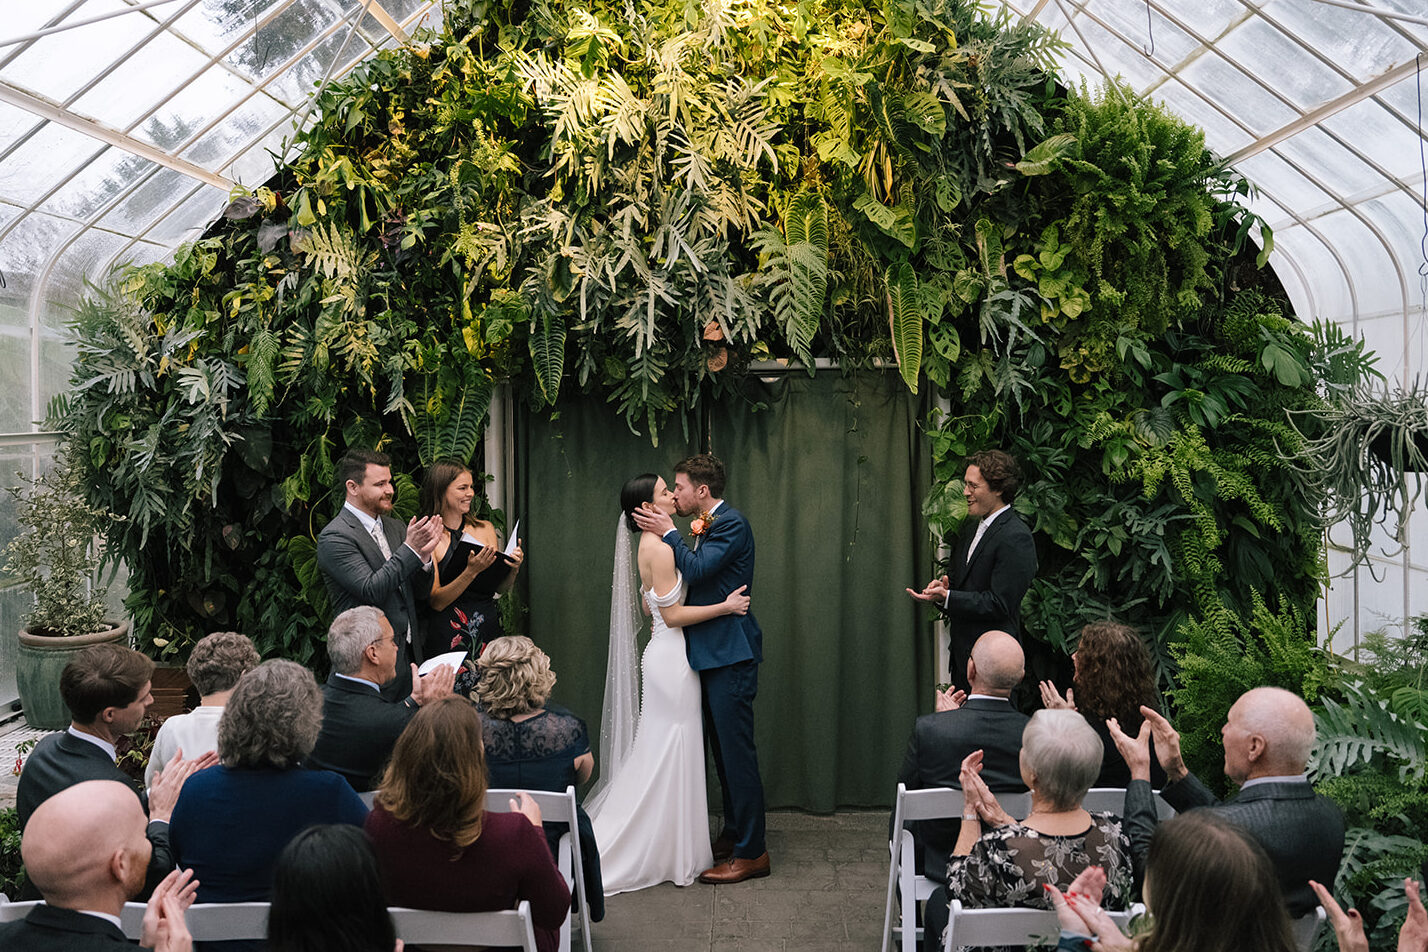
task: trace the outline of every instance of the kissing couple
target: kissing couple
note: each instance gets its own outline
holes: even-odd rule
[[[602,776],[585,802],[599,848],[607,896],[662,883],[732,883],[769,875],[763,792],[754,741],[753,710],[763,635],[749,607],[754,568],[754,538],[746,518],[723,500],[726,471],[718,458],[702,453],[677,463],[673,488],[655,474],[636,475],[621,490],[612,594],[610,652],[601,727]],[[704,742],[708,738],[722,793],[723,829],[711,844],[706,798]],[[643,656],[643,706],[635,660],[637,607],[652,620],[652,636]],[[673,524],[673,515],[692,517],[692,544],[687,544]]]

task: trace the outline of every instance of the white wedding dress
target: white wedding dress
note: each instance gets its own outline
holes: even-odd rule
[[[685,583],[680,575],[673,590],[661,596],[647,589],[641,592],[651,612],[652,636],[642,656],[642,702],[632,745],[613,778],[585,803],[599,851],[605,895],[614,895],[670,881],[686,886],[712,864],[706,796],[700,677],[688,665],[683,629],[666,627],[659,608],[683,603]]]

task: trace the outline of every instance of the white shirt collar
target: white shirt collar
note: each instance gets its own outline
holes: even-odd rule
[[[112,762],[117,760],[117,751],[114,745],[94,735],[77,730],[72,725],[67,729],[67,733],[78,738],[93,744],[104,750]]]
[[[110,914],[98,911],[81,909],[72,911],[102,919],[111,923],[122,930],[122,923],[120,917]]]
[[[1245,781],[1241,786],[1242,790],[1255,785],[1271,783],[1308,783],[1307,773],[1296,775],[1267,776],[1250,779]]]
[[[369,680],[334,672],[335,676],[344,679],[369,686],[380,693],[381,688],[378,684]]]
[[[999,516],[1010,508],[1010,504],[1004,504],[1003,506],[983,518],[982,522],[987,528]]]
[[[367,513],[361,510],[350,502],[344,502],[344,508],[356,515],[366,531],[370,534],[375,526],[378,525],[378,518]]]
[[[724,502],[721,498],[715,505],[710,508],[709,512],[712,516],[724,503]]]
[[[1009,697],[1002,697],[978,693],[975,693],[968,695],[967,700],[981,699],[999,701],[1010,703]]]

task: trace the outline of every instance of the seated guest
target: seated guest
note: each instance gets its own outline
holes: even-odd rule
[[[1119,817],[1106,813],[1090,814],[1080,803],[1100,770],[1102,751],[1100,740],[1081,715],[1071,711],[1036,711],[1024,731],[1020,758],[1022,777],[1031,792],[1032,811],[1024,821],[1015,821],[1005,813],[980,777],[982,754],[976,751],[965,760],[960,778],[965,800],[962,825],[947,871],[946,886],[937,889],[926,905],[926,948],[939,950],[947,921],[949,896],[972,908],[1019,906],[1048,909],[1052,906],[1045,885],[1065,889],[1089,866],[1102,867],[1105,875],[1104,904],[1111,909],[1125,909],[1131,896],[1133,880],[1131,847]]]
[[[294,837],[280,853],[275,867],[268,923],[267,952],[402,952],[387,908],[374,852],[362,832],[345,824],[311,826]]]
[[[170,832],[176,860],[185,868],[192,869],[200,882],[199,900],[206,903],[268,900],[275,860],[284,846],[303,829],[314,824],[344,823],[360,827],[366,816],[366,807],[342,778],[330,772],[303,769],[302,761],[312,749],[322,714],[320,692],[310,671],[295,662],[271,659],[241,676],[219,722],[218,751],[222,763],[190,777],[174,810]]]
[[[1148,929],[1132,940],[1121,933],[1092,895],[1088,898],[1078,882],[1064,897],[1059,890],[1049,891],[1062,927],[1059,949],[1068,952],[1154,952],[1158,950],[1196,950],[1202,952],[1294,952],[1297,948],[1268,856],[1251,835],[1207,811],[1195,811],[1168,820],[1157,829],[1150,843],[1145,882]]]
[[[1110,729],[1132,773],[1126,796],[1126,819],[1133,824],[1154,823],[1155,809],[1149,781],[1150,737],[1155,737],[1155,753],[1168,778],[1160,796],[1179,812],[1205,806],[1255,836],[1273,864],[1290,916],[1297,918],[1313,911],[1317,903],[1308,881],[1333,882],[1344,850],[1344,818],[1337,804],[1314,791],[1306,776],[1307,761],[1315,741],[1315,723],[1307,704],[1289,690],[1263,686],[1244,693],[1231,708],[1223,730],[1225,776],[1241,786],[1238,795],[1222,804],[1187,768],[1181,756],[1178,734],[1161,715],[1147,707],[1140,709],[1145,721],[1136,737],[1128,737],[1113,720]]]
[[[491,787],[559,792],[588,781],[595,766],[584,721],[569,712],[547,702],[557,678],[550,668],[550,658],[526,636],[509,636],[491,640],[482,656],[475,696],[481,707],[486,755]],[[582,807],[577,806],[577,822],[584,873],[584,885],[592,921],[601,921],[604,913],[604,896],[598,850],[591,822]],[[567,824],[549,823],[544,825],[553,856]]]
[[[347,779],[353,790],[363,794],[373,788],[398,738],[421,704],[451,694],[455,670],[443,664],[421,678],[412,664],[412,695],[394,702],[381,695],[381,685],[391,681],[400,650],[391,625],[381,611],[371,606],[358,606],[339,614],[328,631],[328,653],[333,671],[323,689],[322,725],[308,762],[311,768],[334,771]]]
[[[524,793],[512,805],[520,812],[496,813],[485,811],[487,779],[481,717],[471,703],[459,697],[444,697],[424,706],[398,740],[364,829],[375,849],[389,905],[455,912],[489,911],[514,908],[522,899],[530,902],[538,949],[553,952],[558,947],[558,932],[571,907],[570,892],[545,843],[538,806]]]
[[[130,789],[149,814],[148,833],[153,849],[146,890],[152,890],[174,866],[169,844],[168,819],[187,776],[215,761],[211,754],[184,761],[176,753],[167,764],[161,778],[148,795],[115,765],[117,739],[137,729],[153,699],[150,691],[154,662],[139,652],[113,643],[84,648],[62,669],[60,693],[73,718],[67,731],[43,737],[26,759],[18,782],[16,806],[22,831],[37,808],[50,797],[71,786],[89,780],[118,781]]]
[[[163,765],[181,748],[189,758],[217,750],[218,723],[225,705],[240,676],[257,665],[261,660],[250,639],[236,632],[218,632],[206,636],[195,645],[186,666],[191,683],[200,695],[200,706],[189,713],[172,716],[164,721],[156,736],[145,775],[146,785],[152,786]]]
[[[1125,788],[1130,780],[1129,770],[1110,735],[1106,723],[1109,718],[1116,718],[1125,731],[1137,733],[1141,723],[1140,706],[1146,706],[1158,711],[1159,705],[1151,656],[1134,628],[1110,620],[1087,624],[1082,630],[1077,649],[1071,656],[1074,669],[1073,684],[1063,699],[1051,681],[1043,681],[1040,687],[1044,705],[1049,708],[1078,710],[1102,739],[1105,758],[1094,787]],[[1165,783],[1164,771],[1152,760],[1151,782],[1157,789]]]
[[[962,763],[972,751],[983,750],[982,779],[992,792],[1026,792],[1019,765],[1022,735],[1029,719],[1010,704],[1010,694],[1024,676],[1024,654],[1018,641],[1006,632],[992,631],[981,636],[973,645],[966,672],[972,692],[958,703],[951,688],[937,695],[937,712],[916,719],[898,780],[910,790],[959,786]],[[908,824],[920,848],[925,876],[941,881],[960,828],[954,820],[928,820]]]
[[[33,811],[20,848],[27,875],[44,899],[24,919],[0,925],[0,948],[17,952],[99,952],[133,950],[119,924],[125,903],[136,896],[144,885],[152,847],[146,836],[146,817],[130,785],[108,780],[91,780],[74,784],[44,801]],[[190,874],[175,871],[166,876],[153,892],[145,918],[142,945],[157,952],[188,952],[191,944],[183,913],[194,899]]]

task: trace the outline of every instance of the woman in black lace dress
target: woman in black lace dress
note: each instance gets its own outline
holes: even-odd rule
[[[447,531],[432,555],[434,566],[431,591],[421,610],[424,658],[455,651],[465,651],[468,661],[458,674],[456,688],[461,694],[468,694],[475,681],[475,662],[485,644],[502,635],[497,596],[512,588],[524,554],[518,544],[510,558],[500,554],[500,542],[493,525],[470,514],[475,492],[471,471],[458,463],[444,459],[428,467],[420,494],[419,506],[421,513],[440,515]],[[482,547],[474,551],[461,542],[464,538],[478,542]]]
[[[567,787],[587,783],[595,767],[585,721],[566,710],[547,702],[556,680],[548,657],[527,636],[500,637],[486,645],[474,696],[481,710],[485,750],[491,788],[563,792]],[[591,824],[583,809],[577,807],[577,822],[592,922],[603,918],[603,891],[598,853]],[[548,823],[545,830],[553,853],[565,830],[565,825]]]
[[[948,915],[948,898],[960,900],[968,908],[1014,907],[1053,908],[1045,884],[1064,891],[1087,867],[1098,866],[1104,869],[1103,907],[1114,910],[1127,908],[1133,888],[1132,852],[1128,833],[1118,815],[1085,811],[1080,804],[1101,768],[1102,742],[1080,713],[1068,710],[1038,710],[1024,730],[1021,754],[1022,779],[1031,791],[1032,811],[1024,820],[1014,820],[1003,811],[980,777],[981,750],[964,760],[961,777],[964,800],[962,828],[949,863],[946,888],[939,888],[928,901],[925,920],[926,948],[940,949]]]

